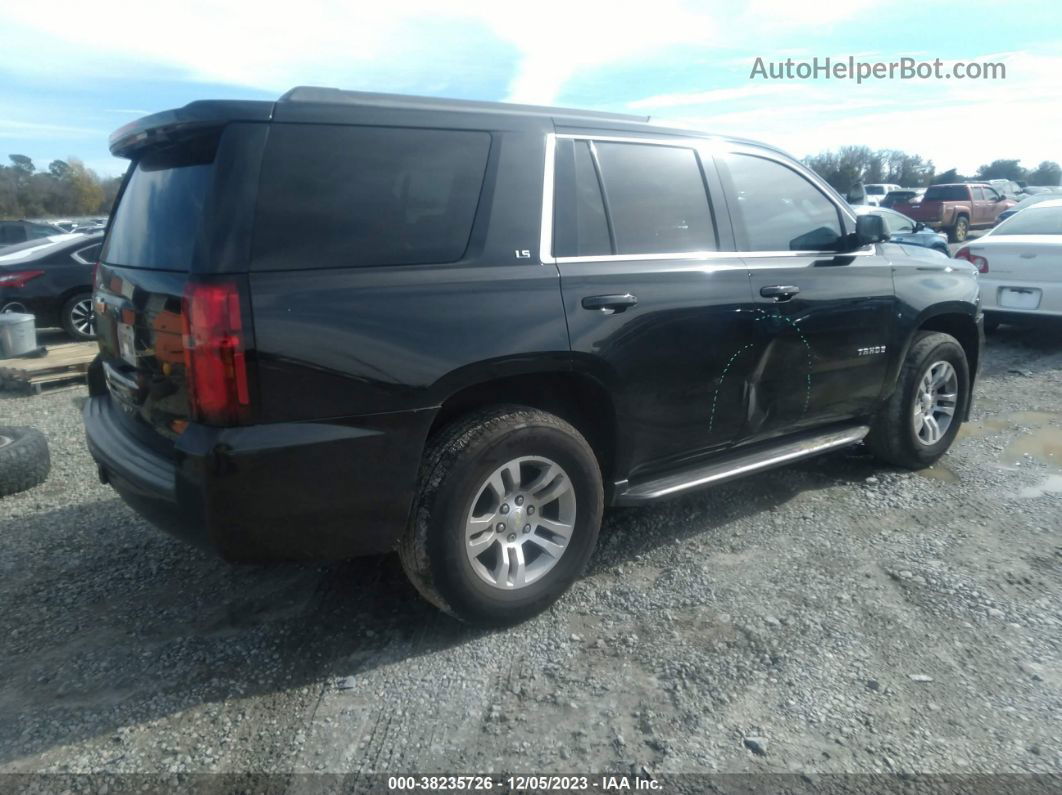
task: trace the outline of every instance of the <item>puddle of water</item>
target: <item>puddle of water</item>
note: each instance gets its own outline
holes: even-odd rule
[[[995,432],[1003,431],[1020,426],[1039,428],[1062,420],[1062,415],[1056,413],[1029,411],[1020,411],[1002,416],[964,424],[959,431],[958,438],[980,438]]]
[[[1042,428],[1016,439],[1005,449],[1002,457],[1007,463],[1018,464],[1027,456],[1058,469],[1062,469],[1062,429],[1050,428]]]
[[[950,469],[938,463],[935,465],[926,469],[918,470],[917,474],[923,477],[949,483],[957,483],[961,481],[956,473]]]
[[[1023,488],[1020,492],[1020,496],[1024,498],[1034,498],[1042,496],[1049,493],[1062,493],[1062,474],[1051,474],[1044,481],[1034,486]]]

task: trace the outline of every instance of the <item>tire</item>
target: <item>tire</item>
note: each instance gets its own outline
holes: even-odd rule
[[[958,432],[970,401],[969,367],[964,350],[954,337],[941,332],[919,332],[913,341],[901,370],[896,389],[874,420],[866,441],[872,453],[884,462],[908,469],[920,469],[930,466],[948,451]],[[929,443],[920,438],[920,433],[933,434],[928,429],[920,431],[915,412],[920,405],[923,381],[931,369],[942,363],[950,364],[955,380],[955,396],[949,421],[946,428],[940,429],[944,417],[937,418],[934,422],[942,432],[938,439]],[[949,394],[948,387],[941,387],[941,394]]]
[[[464,622],[486,626],[505,626],[523,621],[543,611],[560,598],[582,572],[596,544],[603,508],[602,476],[593,450],[579,432],[564,420],[540,410],[517,406],[502,406],[467,414],[432,436],[422,462],[419,487],[408,529],[398,547],[403,569],[418,591],[431,603]],[[566,476],[569,488],[552,502],[541,502],[538,519],[531,519],[537,494],[544,500],[564,486]],[[531,479],[547,479],[549,463],[558,466],[560,474],[535,490]],[[563,550],[549,555],[540,546],[545,538],[564,545]],[[567,528],[567,539],[549,533],[544,523]],[[510,465],[519,458],[515,471],[522,485],[530,489],[524,498],[515,482]],[[515,543],[523,551],[519,556],[501,551]],[[502,496],[488,483],[493,478],[504,487]],[[554,524],[565,519],[563,512],[570,508],[570,525]],[[501,570],[503,586],[489,580]],[[528,584],[516,586],[521,571]],[[488,529],[470,535],[472,525]],[[509,475],[495,478],[503,468]]]
[[[92,292],[77,293],[68,299],[63,305],[60,317],[60,321],[67,334],[76,341],[88,341],[96,339],[94,320],[91,316],[92,308]],[[84,313],[87,309],[89,316],[87,326]]]
[[[42,433],[34,428],[16,427],[0,427],[0,497],[24,491],[45,482],[50,470],[50,455],[46,439]]]
[[[996,316],[985,313],[983,323],[984,331],[987,333],[994,333],[999,327],[1002,321]]]
[[[959,216],[953,226],[949,228],[948,233],[949,241],[953,243],[960,243],[965,241],[968,235],[969,227],[969,222],[966,216]]]

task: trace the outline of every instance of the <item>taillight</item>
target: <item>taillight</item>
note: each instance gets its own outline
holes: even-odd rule
[[[45,274],[44,270],[29,270],[27,271],[18,271],[8,272],[0,274],[0,287],[8,287],[21,288],[28,282]]]
[[[186,288],[183,299],[183,341],[187,386],[192,419],[208,424],[219,425],[239,424],[250,404],[239,291],[234,283],[209,284],[190,283]]]
[[[978,268],[980,273],[985,273],[989,272],[989,264],[986,257],[978,255],[973,255],[970,251],[968,247],[963,247],[953,256],[957,259],[963,259],[971,263]]]

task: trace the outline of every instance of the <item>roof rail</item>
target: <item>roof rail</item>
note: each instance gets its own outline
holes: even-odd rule
[[[288,91],[279,98],[278,102],[298,102],[344,104],[387,108],[421,110],[438,110],[539,115],[646,123],[650,117],[637,115],[507,103],[356,91],[325,87],[299,86]]]

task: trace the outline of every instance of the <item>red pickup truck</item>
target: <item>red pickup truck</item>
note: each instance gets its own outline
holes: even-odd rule
[[[920,199],[895,204],[891,208],[934,229],[946,231],[951,242],[961,242],[965,240],[970,229],[988,228],[994,226],[1000,213],[1014,206],[1015,202],[999,194],[992,186],[985,183],[955,183],[931,185]]]

